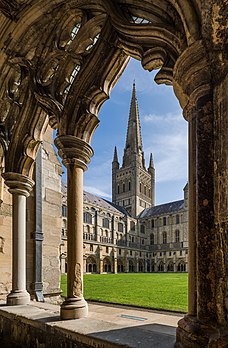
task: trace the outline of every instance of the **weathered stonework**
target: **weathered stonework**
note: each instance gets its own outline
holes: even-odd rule
[[[54,301],[59,300],[59,296],[61,292],[60,288],[59,265],[59,252],[61,223],[61,207],[62,203],[61,182],[62,169],[53,147],[53,133],[49,127],[45,134],[42,147],[42,168],[43,176],[42,185],[42,217],[43,235],[42,276],[42,291],[46,300]],[[3,200],[0,210],[0,237],[4,237],[4,245],[3,252],[0,251],[0,267],[1,271],[0,288],[0,295],[5,295],[11,290],[11,276],[12,272],[11,259],[11,242],[12,207],[11,196],[4,185]],[[33,235],[35,230],[35,194],[33,190],[27,202],[27,241],[26,245],[27,251],[27,265],[26,269],[27,277],[27,288],[30,293],[32,298],[36,298],[34,291],[34,266],[35,268],[34,241]]]
[[[93,133],[98,125],[98,112],[102,104],[108,98],[112,88],[119,78],[128,61],[129,56],[141,60],[143,67],[148,70],[159,69],[155,79],[157,83],[173,84],[175,92],[184,110],[185,115],[189,115],[190,152],[189,187],[189,220],[191,219],[190,239],[189,314],[194,317],[190,324],[188,317],[179,326],[177,333],[177,345],[184,348],[187,341],[189,347],[219,347],[228,345],[226,336],[227,324],[227,200],[227,115],[225,110],[227,98],[227,44],[226,40],[227,22],[226,2],[222,0],[192,0],[181,1],[165,0],[157,1],[87,0],[71,1],[61,0],[51,1],[41,0],[7,1],[0,2],[0,68],[1,72],[0,85],[0,154],[6,173],[32,179],[34,164],[42,137],[48,123],[58,129],[58,139],[75,138],[71,150],[77,157],[88,159],[88,151]],[[79,247],[76,252],[74,236],[71,256],[68,273],[70,294],[72,288],[75,260],[78,256],[82,265],[82,237],[83,219],[82,193],[83,171],[77,160],[68,170],[68,188],[77,184],[69,201],[79,203],[77,219],[73,220],[73,208],[70,214],[71,223],[76,223],[77,238]],[[12,208],[19,207],[16,202]]]

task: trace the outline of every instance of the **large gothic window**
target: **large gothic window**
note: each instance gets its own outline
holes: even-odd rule
[[[92,224],[92,215],[90,213],[86,212],[84,212],[83,215],[83,219],[84,223]]]
[[[123,223],[118,223],[118,230],[119,232],[123,232]]]
[[[109,220],[108,218],[103,218],[102,226],[105,228],[108,228],[109,230],[109,223],[110,225]]]

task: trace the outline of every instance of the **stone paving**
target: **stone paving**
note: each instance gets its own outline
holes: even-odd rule
[[[30,325],[31,332],[31,326],[42,331],[43,335],[48,335],[49,330],[55,331],[55,340],[58,335],[63,336],[75,343],[80,341],[80,347],[101,347],[105,348],[118,347],[147,348],[169,348],[174,347],[175,341],[175,334],[178,320],[184,316],[180,314],[140,309],[129,307],[89,303],[89,314],[87,318],[73,320],[61,321],[59,317],[59,306],[45,303],[30,302],[32,304],[25,306],[5,306],[3,301],[1,301],[0,310],[0,317],[11,319],[19,318],[23,325]],[[13,346],[4,344],[4,347],[15,347]],[[41,347],[50,347],[46,344]],[[46,341],[43,337],[41,341]],[[38,336],[37,342],[40,340]],[[26,347],[25,345],[19,347]]]

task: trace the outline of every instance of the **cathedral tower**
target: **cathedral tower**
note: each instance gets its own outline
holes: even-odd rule
[[[112,164],[112,197],[113,203],[123,206],[132,216],[136,216],[143,210],[148,207],[154,206],[155,175],[152,153],[150,157],[150,161],[148,170],[146,169],[145,164],[144,154],[143,150],[138,106],[136,95],[136,88],[134,82],[133,87],[130,108],[126,141],[124,152],[122,168],[119,165],[116,146],[114,152],[114,156]]]

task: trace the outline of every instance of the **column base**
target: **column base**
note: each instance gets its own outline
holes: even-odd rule
[[[11,306],[16,305],[26,305],[30,303],[30,294],[25,290],[23,291],[11,291],[11,292],[7,297],[7,305]]]
[[[67,298],[62,304],[60,310],[60,315],[61,319],[65,320],[72,319],[78,319],[87,317],[88,313],[88,307],[87,303],[84,298]]]
[[[176,333],[176,342],[175,347],[178,348],[207,348],[205,347],[215,348],[228,347],[228,332],[227,327],[220,327],[212,326],[202,323],[193,316],[187,315],[178,322],[178,327]]]

